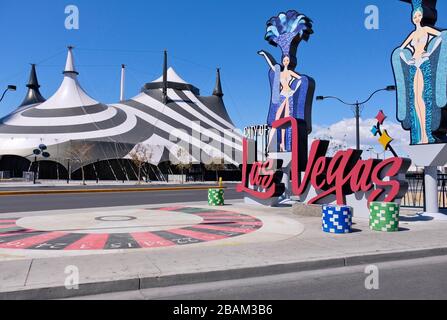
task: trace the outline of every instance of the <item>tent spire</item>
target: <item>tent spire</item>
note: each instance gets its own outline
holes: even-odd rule
[[[163,95],[162,97],[163,101],[161,101],[165,104],[166,104],[168,99],[167,100],[168,81],[168,54],[166,49],[164,52],[164,56],[163,75]]]
[[[65,69],[63,73],[64,74],[72,74],[79,75],[79,74],[75,69],[74,63],[73,52],[74,47],[70,46],[68,48],[68,52]]]
[[[39,90],[40,86],[38,80],[36,70],[36,66],[35,64],[31,64],[31,68],[29,80],[27,85],[28,91],[26,96],[20,107],[44,102],[46,101],[44,97],[41,94]]]
[[[63,80],[59,88],[54,95],[41,105],[38,107],[43,109],[72,108],[90,106],[99,104],[99,102],[90,97],[82,88],[78,82],[77,78],[79,74],[75,69],[73,53],[73,47],[68,47],[68,53],[65,68],[63,73],[64,75]]]
[[[31,70],[28,84],[26,86],[29,88],[35,89],[39,89],[40,87],[39,83],[38,82],[36,70],[36,64],[31,64]]]
[[[213,92],[213,95],[221,98],[224,96],[222,88],[221,81],[220,68],[217,68],[216,84],[215,88]]]

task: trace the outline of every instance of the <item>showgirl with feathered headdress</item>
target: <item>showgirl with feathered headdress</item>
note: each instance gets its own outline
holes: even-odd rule
[[[413,4],[412,19],[415,29],[399,48],[394,51],[392,59],[397,88],[398,102],[398,112],[397,116],[404,129],[411,131],[411,143],[414,145],[446,142],[447,120],[447,31],[440,31],[434,27],[437,17],[436,0],[401,0]]]
[[[313,32],[312,27],[312,21],[304,15],[296,11],[288,11],[270,19],[267,23],[267,32],[265,39],[272,45],[281,49],[282,53],[281,64],[277,63],[271,54],[261,50],[259,54],[265,58],[270,68],[269,75],[272,93],[268,121],[270,126],[277,120],[288,117],[294,117],[306,121],[309,133],[312,131],[311,118],[311,108],[315,87],[315,83],[312,78],[302,75],[295,71],[297,64],[297,49],[302,39],[306,41]],[[280,152],[291,152],[291,129],[278,131],[271,130],[269,142],[272,143],[276,133],[278,139]]]

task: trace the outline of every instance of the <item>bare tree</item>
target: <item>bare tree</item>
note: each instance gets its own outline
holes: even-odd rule
[[[190,154],[183,148],[179,148],[177,151],[177,155],[178,163],[176,164],[176,168],[181,171],[182,183],[183,185],[184,181],[184,171],[187,170],[191,169],[192,165],[192,158]]]
[[[78,163],[81,169],[82,179],[83,185],[86,185],[85,176],[85,172],[84,167],[87,162],[91,159],[91,152],[94,145],[91,142],[90,144],[83,141],[70,141],[70,145],[66,152],[66,156],[71,160]]]
[[[138,170],[138,184],[141,184],[142,176],[142,170],[145,165],[151,161],[153,154],[153,152],[151,148],[143,144],[138,144],[134,148],[129,155],[133,163],[134,163]]]
[[[207,164],[205,164],[205,169],[209,171],[215,171],[216,175],[216,181],[219,181],[218,171],[226,169],[225,168],[224,158],[214,158]]]

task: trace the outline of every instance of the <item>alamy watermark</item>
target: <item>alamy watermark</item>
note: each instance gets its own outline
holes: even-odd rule
[[[67,5],[65,8],[65,13],[67,16],[65,20],[65,28],[68,30],[79,30],[80,15],[79,8],[75,5]]]
[[[66,289],[69,290],[79,290],[80,276],[79,268],[76,266],[71,265],[66,267],[64,273],[68,276],[65,278],[65,282],[64,284]]]
[[[380,277],[379,268],[374,265],[370,265],[365,268],[365,274],[369,275],[366,277],[365,282],[365,286],[366,290],[379,290],[380,288]]]
[[[380,13],[379,8],[375,5],[368,5],[365,9],[365,14],[367,15],[364,22],[364,25],[367,30],[379,30],[380,26]]]

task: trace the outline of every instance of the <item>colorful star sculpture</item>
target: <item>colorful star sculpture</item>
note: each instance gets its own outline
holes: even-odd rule
[[[395,140],[388,134],[387,130],[382,130],[381,126],[382,126],[387,118],[387,117],[382,110],[381,110],[376,117],[377,123],[371,130],[372,134],[377,137],[378,135],[379,137],[378,142],[381,144],[385,151],[389,151],[392,152],[395,157],[399,157],[395,151],[390,144]]]
[[[382,134],[379,139],[379,143],[383,146],[384,150],[388,150],[388,147],[389,149],[391,143],[393,140],[389,135],[387,131],[388,130],[383,130]]]

